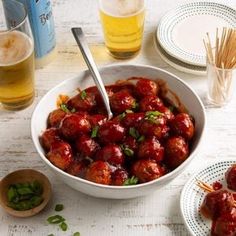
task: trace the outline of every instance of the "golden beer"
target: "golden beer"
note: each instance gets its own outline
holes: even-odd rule
[[[16,110],[21,109],[27,106],[32,103],[34,96],[34,49],[33,43],[31,38],[24,33],[17,31],[11,31],[13,32],[0,33],[0,101],[6,109]]]
[[[141,47],[142,39],[144,24],[145,12],[144,5],[140,3],[140,8],[135,10],[135,12],[128,12],[128,11],[123,14],[118,13],[114,15],[112,12],[108,12],[105,8],[100,8],[100,14],[101,22],[103,27],[105,42],[105,44],[109,51],[114,57],[119,58],[128,58],[133,56],[139,51]]]

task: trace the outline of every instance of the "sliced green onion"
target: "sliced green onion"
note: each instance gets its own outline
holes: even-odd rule
[[[126,147],[124,150],[125,155],[129,156],[130,157],[134,155],[134,151],[133,150]]]
[[[140,105],[136,102],[134,102],[132,106],[133,109],[137,109],[139,106]]]
[[[60,228],[63,230],[61,231],[66,231],[68,227],[68,225],[64,222],[63,222],[60,224]]]
[[[91,138],[93,138],[97,137],[98,129],[99,131],[99,126],[96,126],[92,129]]]
[[[132,176],[132,177],[127,179],[124,183],[123,186],[136,185],[138,182],[138,178],[134,176]]]
[[[61,104],[60,106],[61,110],[62,110],[67,113],[70,113],[70,111],[67,106],[66,104]]]
[[[19,195],[23,195],[34,194],[33,190],[31,188],[27,187],[21,187],[23,188],[18,188],[17,191]]]
[[[31,207],[31,208],[35,207],[41,204],[43,200],[42,196],[34,196],[30,199]]]
[[[124,117],[125,119],[126,113],[127,112],[124,112],[122,113],[118,116],[119,120],[122,120]]]
[[[82,99],[83,101],[85,99],[87,95],[86,91],[83,90],[80,94],[80,96]]]
[[[55,211],[62,211],[64,209],[64,205],[60,204],[57,204],[55,207]]]
[[[138,139],[140,135],[139,134],[139,133],[134,127],[130,127],[129,130],[129,135],[136,139]]]
[[[43,188],[41,184],[37,181],[33,181],[30,185],[31,189],[33,190],[35,194],[40,195],[43,193]]]
[[[131,110],[127,110],[124,112],[128,114],[129,113],[135,113]]]
[[[145,140],[145,136],[143,135],[139,137],[137,141],[140,142],[144,141]]]
[[[7,194],[8,201],[11,202],[17,197],[18,197],[18,195],[16,191],[16,188],[12,186],[11,186],[8,191]]]
[[[54,216],[49,217],[47,220],[49,224],[58,224],[64,222],[65,220],[62,216],[58,215],[54,215]]]
[[[80,232],[76,232],[72,235],[75,236],[80,236]]]
[[[149,111],[148,112],[147,111],[145,115],[146,117],[153,116],[159,116],[164,114],[158,111]]]

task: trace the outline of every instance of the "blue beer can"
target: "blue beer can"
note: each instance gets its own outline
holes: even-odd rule
[[[35,48],[36,64],[36,68],[40,68],[49,63],[53,59],[55,54],[56,40],[55,30],[52,9],[52,5],[50,0],[16,0],[25,5],[26,9],[27,9],[31,27],[34,38]]]

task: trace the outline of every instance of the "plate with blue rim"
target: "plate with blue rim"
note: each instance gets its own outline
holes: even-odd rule
[[[196,173],[188,180],[183,189],[181,193],[180,202],[180,207],[182,216],[185,224],[188,230],[193,236],[197,236],[202,235],[200,236],[210,235],[211,227],[211,221],[205,218],[200,214],[199,210],[202,203],[206,194],[203,190],[196,185],[196,179],[200,180],[208,184],[212,184],[217,181],[223,184],[223,187],[226,188],[225,173],[229,167],[236,163],[236,159],[230,159],[228,160],[220,161],[209,166]]]
[[[192,2],[178,7],[167,12],[161,19],[158,26],[156,36],[157,39],[162,48],[171,56],[186,63],[198,66],[206,66],[206,58],[203,40],[206,36],[207,31],[209,33],[212,39],[215,39],[215,33],[217,28],[219,28],[219,32],[223,27],[236,28],[236,10],[226,5],[213,2]]]

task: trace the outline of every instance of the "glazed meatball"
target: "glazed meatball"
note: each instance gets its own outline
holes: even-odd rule
[[[145,114],[143,113],[127,113],[123,119],[121,119],[122,126],[123,125],[125,125],[123,126],[127,128],[134,127],[138,127],[140,122],[145,116]]]
[[[53,111],[49,114],[48,121],[48,123],[50,127],[54,127],[58,128],[59,127],[61,122],[66,115],[67,113],[61,109],[60,108]]]
[[[121,149],[118,145],[114,144],[109,144],[105,146],[102,149],[97,152],[96,156],[96,160],[101,160],[107,162],[112,165],[116,166],[121,165],[124,163],[124,156]]]
[[[110,99],[110,102],[112,110],[117,113],[121,113],[125,111],[126,110],[131,109],[135,107],[135,100],[127,90],[122,90],[114,94],[113,95]]]
[[[59,134],[59,130],[56,128],[50,128],[45,131],[44,132],[42,135],[40,139],[42,145],[44,149],[48,151],[50,148],[52,143],[56,141],[59,141],[60,139]]]
[[[186,113],[180,113],[178,114],[177,114],[171,123],[171,127],[174,133],[183,137],[187,140],[191,140],[194,134],[194,125],[192,120],[190,116]]]
[[[150,137],[154,136],[158,139],[160,139],[168,137],[169,133],[169,128],[166,124],[166,119],[164,118],[165,117],[161,115],[159,116],[154,116],[149,119],[148,117],[146,120],[146,118],[141,121],[139,126],[138,130],[140,134],[145,136]]]
[[[91,86],[93,87],[86,88],[85,91],[87,94],[91,94],[95,97],[96,105],[99,106],[104,106],[104,103],[99,91],[97,87],[95,86]],[[114,94],[112,90],[112,89],[105,87],[107,93],[109,98]]]
[[[189,150],[188,145],[184,139],[184,138],[180,137],[173,137],[169,138],[165,146],[165,162],[169,168],[174,169],[176,168],[186,160],[189,155]]]
[[[49,153],[48,152],[47,157],[52,164],[61,169],[64,170],[68,168],[72,162],[73,161],[72,152],[71,146],[67,143],[62,141],[59,141],[52,143],[51,146]]]
[[[100,126],[99,130],[98,131],[98,137],[100,138],[101,142],[105,143],[109,143],[120,142],[124,137],[125,133],[125,129],[120,123],[112,121],[107,121],[107,122]]]
[[[97,115],[91,115],[89,118],[90,123],[92,127],[99,126],[100,126],[106,122],[107,121],[107,117],[105,115],[99,114],[95,114]]]
[[[234,165],[228,169],[225,175],[226,180],[228,188],[234,191],[236,191],[236,165]]]
[[[120,186],[124,185],[125,182],[128,178],[128,173],[125,169],[121,168],[119,168],[115,170],[112,174],[112,185]]]
[[[236,214],[234,210],[233,212],[229,212],[222,215],[215,220],[213,221],[211,231],[211,235],[214,236],[235,236],[236,234]]]
[[[83,178],[85,177],[85,175],[87,168],[85,162],[83,161],[73,160],[75,161],[72,161],[68,168],[67,167],[66,172],[74,176],[80,177]]]
[[[203,216],[205,216],[205,217],[213,220],[217,218],[226,212],[230,212],[233,207],[234,200],[233,195],[226,190],[221,190],[223,189],[215,191],[209,193],[206,195],[202,204],[200,210]]]
[[[75,145],[76,149],[78,152],[80,154],[85,157],[93,157],[94,154],[98,151],[100,147],[98,143],[94,140],[88,136],[86,135],[82,135],[76,140]]]
[[[160,108],[159,111],[160,112],[162,113],[165,118],[168,122],[171,122],[175,117],[171,110],[168,108],[164,106]]]
[[[87,91],[81,91],[81,92],[67,101],[67,104],[70,109],[74,109],[82,111],[91,111],[96,105],[95,97],[94,94],[90,93],[85,92]]]
[[[132,166],[131,171],[132,174],[138,178],[139,182],[143,183],[151,181],[159,178],[164,174],[164,170],[163,167],[162,167],[154,161],[153,160],[149,160],[143,159],[145,160],[139,160],[135,162]]]
[[[152,159],[158,162],[162,161],[164,157],[164,149],[161,145],[159,141],[155,138],[149,138],[141,143],[139,147],[138,154],[137,153],[138,158],[143,159]]]
[[[156,83],[154,81],[147,79],[139,79],[136,85],[136,90],[137,94],[141,97],[149,95],[156,95],[158,91],[158,87]]]
[[[91,126],[88,120],[84,115],[78,114],[70,114],[72,115],[67,115],[62,121],[61,125],[60,130],[63,136],[68,139],[76,139],[79,135],[89,133],[91,130]]]
[[[163,108],[164,105],[161,99],[156,96],[152,95],[148,95],[150,96],[146,96],[141,99],[139,103],[140,111],[144,112],[149,111],[158,111]]]
[[[100,184],[106,185],[110,185],[111,183],[111,169],[108,163],[107,162],[99,161],[94,161],[88,168],[86,174],[86,179],[93,182]]]

